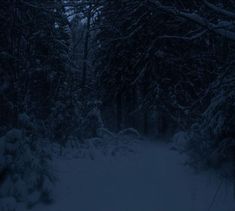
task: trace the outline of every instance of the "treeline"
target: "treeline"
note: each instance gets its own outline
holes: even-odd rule
[[[80,109],[78,80],[79,80],[78,74],[71,68],[72,48],[72,43],[71,24],[68,19],[63,1],[37,1],[17,1],[5,1],[1,3],[1,65],[0,69],[1,73],[0,104],[0,116],[1,134],[10,128],[18,128],[23,126],[21,116],[28,118],[32,121],[31,130],[40,130],[40,133],[51,133],[45,135],[64,143],[68,135],[80,121]]]
[[[235,39],[235,13],[234,2],[220,0],[211,2],[207,1],[173,1],[137,0],[131,1],[125,0],[113,1],[103,1],[100,10],[100,17],[96,23],[99,27],[96,38],[97,46],[95,61],[102,101],[108,109],[115,108],[117,128],[133,126],[146,133],[150,133],[151,125],[156,129],[158,135],[173,133],[180,130],[186,131],[188,143],[186,147],[192,158],[191,164],[195,166],[206,166],[221,167],[222,163],[234,161],[235,145],[235,134],[234,130],[235,122],[235,87],[234,82],[235,76],[234,71],[235,53],[234,49]]]
[[[1,30],[0,75],[0,134],[4,135],[10,128],[23,128],[30,134],[34,134],[65,144],[71,135],[84,139],[90,136],[95,136],[97,128],[103,126],[99,113],[100,109],[104,122],[104,126],[114,130],[119,130],[129,127],[135,128],[146,134],[168,135],[181,130],[188,131],[190,145],[188,149],[196,161],[205,156],[205,161],[211,163],[218,158],[217,164],[225,160],[230,160],[234,151],[235,126],[234,87],[234,56],[235,24],[234,5],[232,1],[217,0],[212,2],[195,0],[191,1],[183,0],[170,1],[138,0],[56,0],[34,1],[20,0],[8,0],[1,3],[0,14]]]
[[[126,128],[132,127],[147,135],[169,136],[180,130],[186,142],[184,149],[191,157],[190,164],[196,167],[222,167],[224,163],[231,165],[225,176],[234,176],[235,150],[235,30],[235,10],[233,1],[218,0],[210,2],[206,0],[199,1],[177,0],[173,1],[135,0],[7,0],[1,2],[0,13],[0,171],[0,202],[24,202],[30,207],[40,201],[51,202],[51,186],[55,180],[50,163],[51,155],[50,150],[51,143],[55,142],[64,146],[72,140],[80,146],[86,143],[87,138],[97,136],[97,129],[104,127],[116,131]]]

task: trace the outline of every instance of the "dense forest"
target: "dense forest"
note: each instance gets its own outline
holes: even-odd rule
[[[192,167],[201,170],[211,168],[221,171],[225,166],[230,166],[223,175],[229,180],[235,178],[235,4],[234,0],[166,0],[162,1],[152,0],[5,0],[0,3],[0,163],[0,199],[12,197],[18,202],[26,202],[30,208],[38,201],[50,202],[52,199],[50,195],[56,176],[50,167],[53,157],[50,150],[52,145],[60,146],[60,151],[72,143],[81,148],[85,145],[88,139],[100,136],[100,133],[117,133],[128,128],[130,133],[139,133],[143,136],[168,142],[173,139],[180,139],[184,146],[180,150],[189,156],[187,163]]]

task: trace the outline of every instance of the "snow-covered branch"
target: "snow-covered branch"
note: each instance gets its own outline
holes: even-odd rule
[[[204,30],[202,31],[201,31],[191,36],[175,36],[165,35],[157,37],[160,39],[173,39],[187,41],[192,41],[199,38],[204,35],[207,31],[208,30]]]
[[[228,29],[227,28],[226,26],[221,26],[221,23],[215,24],[211,22],[206,18],[201,16],[196,13],[192,12],[192,13],[179,10],[177,8],[164,5],[158,1],[152,0],[150,1],[155,5],[157,9],[174,16],[183,18],[191,21],[209,30],[230,40],[235,41],[235,32]]]
[[[211,3],[206,0],[203,0],[203,1],[206,5],[206,6],[217,13],[229,18],[235,19],[235,12],[232,12],[219,7]]]

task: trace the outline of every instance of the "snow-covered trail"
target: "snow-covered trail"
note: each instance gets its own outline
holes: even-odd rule
[[[214,178],[208,175],[197,175],[189,168],[182,165],[184,158],[176,152],[169,150],[167,145],[147,142],[141,144],[140,151],[136,154],[131,154],[125,157],[119,157],[107,158],[96,156],[95,160],[76,159],[68,160],[59,160],[58,167],[59,180],[56,187],[55,194],[55,202],[51,205],[37,205],[32,211],[130,211],[229,211],[234,211],[235,207],[232,195],[232,189],[231,184],[223,184],[220,189],[210,210],[209,208],[220,182],[218,178]]]

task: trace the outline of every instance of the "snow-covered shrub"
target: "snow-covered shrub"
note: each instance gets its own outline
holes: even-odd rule
[[[124,129],[119,132],[118,135],[123,136],[128,136],[130,138],[139,139],[141,136],[137,130],[133,128],[126,128],[128,129]]]
[[[95,137],[96,138],[91,138],[86,140],[86,142],[88,145],[89,146],[94,146],[96,148],[101,148],[108,144],[106,141],[108,140],[108,137],[103,138]]]
[[[20,113],[18,116],[18,121],[21,127],[23,127],[29,129],[33,128],[34,126],[31,119],[28,115],[27,113],[23,112],[24,113]]]
[[[65,146],[67,148],[78,148],[80,140],[79,141],[79,137],[78,137],[71,135],[69,136],[68,137],[67,142]]]
[[[174,149],[181,151],[184,151],[186,149],[189,139],[188,133],[184,131],[180,131],[178,132],[173,136],[172,140],[172,144],[171,148]]]
[[[225,162],[231,162],[235,157],[233,156],[235,153],[235,86],[235,73],[223,77],[216,81],[215,82],[212,87],[214,87],[211,100],[208,106],[205,111],[201,116],[198,122],[197,122],[191,127],[191,131],[189,133],[190,138],[188,147],[192,160],[193,164],[203,164],[215,167],[219,167]]]
[[[17,202],[24,202],[28,206],[32,206],[36,203],[40,201],[49,202],[51,198],[52,185],[54,181],[54,177],[51,171],[52,169],[50,165],[50,156],[46,149],[43,145],[44,142],[41,140],[34,140],[30,137],[26,136],[24,131],[19,129],[12,129],[6,133],[6,135],[0,138],[1,149],[0,152],[0,161],[1,165],[0,172],[0,197],[3,202],[5,199],[13,197]]]
[[[3,198],[1,199],[0,197],[0,211],[17,211],[16,208],[16,202],[15,198],[11,197],[7,197],[9,198]]]
[[[80,106],[81,108],[80,102],[71,100],[71,102],[69,101],[70,102],[57,101],[54,106],[51,110],[51,113],[47,123],[48,127],[51,132],[52,137],[51,137],[54,141],[63,145],[65,145],[67,141],[69,136],[80,126],[81,122],[81,117]]]
[[[76,156],[82,158],[87,158],[96,159],[97,156],[103,156],[107,157],[111,156],[111,157],[120,155],[121,156],[128,155],[126,154],[132,153],[136,150],[133,149],[134,147],[136,149],[138,144],[140,140],[140,134],[135,130],[130,128],[123,130],[117,134],[112,132],[105,128],[101,128],[97,129],[97,136],[95,137],[88,138],[84,140],[84,143],[79,143],[79,147],[78,147],[80,155],[81,156]]]
[[[94,106],[88,113],[84,120],[82,124],[82,129],[81,127],[82,133],[82,138],[87,138],[96,137],[97,135],[97,130],[104,127],[103,121],[101,115],[100,109],[96,106]]]
[[[115,134],[110,131],[106,128],[98,128],[96,134],[97,132],[97,136],[101,138],[111,138],[115,137]]]

